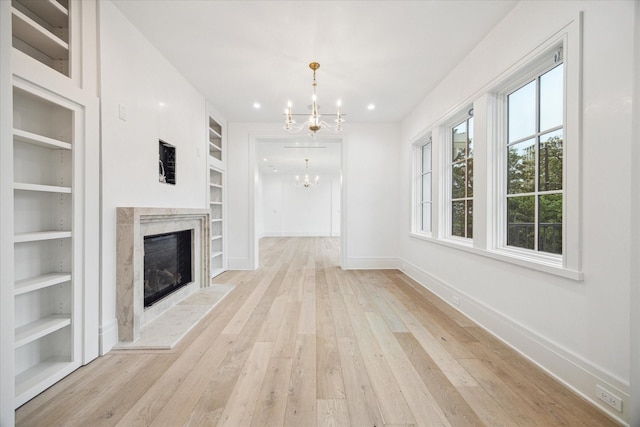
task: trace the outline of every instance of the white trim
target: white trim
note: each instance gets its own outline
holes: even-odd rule
[[[433,230],[433,189],[434,185],[433,160],[433,135],[431,130],[422,134],[419,138],[412,140],[411,144],[412,148],[412,193],[411,228],[414,233],[426,236],[432,236]],[[423,192],[422,184],[423,180],[423,170],[424,168],[422,163],[424,155],[423,150],[426,145],[430,145],[431,153],[431,163],[429,172],[431,175],[431,199],[428,201],[431,205],[431,222],[429,231],[424,231],[422,226],[423,212],[423,206],[425,202],[422,198]]]
[[[439,161],[442,166],[438,177],[440,184],[439,186],[441,190],[440,219],[439,229],[440,231],[439,235],[441,239],[459,243],[464,246],[473,245],[473,238],[463,238],[452,235],[452,212],[451,208],[452,196],[451,190],[452,186],[452,161],[451,157],[453,145],[452,134],[452,128],[474,117],[468,114],[474,107],[473,102],[461,108],[453,114],[443,120],[439,126],[439,145],[443,148],[440,152],[440,156]],[[475,134],[474,136],[474,146],[476,145]]]
[[[539,264],[542,271],[546,271],[550,268],[564,276],[582,280],[581,265],[581,128],[582,23],[582,13],[577,19],[530,52],[498,80],[494,80],[493,86],[488,92],[487,110],[491,112],[489,128],[494,137],[486,141],[493,154],[487,159],[491,182],[487,188],[493,193],[489,202],[493,220],[487,223],[490,240],[486,246],[487,250],[499,259],[514,257],[514,263],[530,265]],[[557,48],[562,48],[565,79],[565,104],[563,130],[563,209],[563,255],[558,257],[532,250],[519,250],[506,245],[506,225],[504,216],[506,200],[506,188],[505,175],[506,171],[505,146],[505,99],[506,95],[553,66],[543,60]]]
[[[629,383],[623,379],[618,378],[587,361],[574,352],[536,333],[524,325],[484,304],[460,292],[456,288],[403,259],[400,267],[401,271],[475,322],[490,333],[566,386],[619,422],[625,424],[618,413],[595,398],[594,392],[596,385],[600,385],[621,397],[624,402],[629,402]],[[459,302],[456,306],[452,301],[455,296]]]
[[[452,248],[457,249],[473,254],[521,266],[527,268],[546,273],[578,281],[584,281],[584,276],[583,272],[579,271],[570,270],[559,265],[552,259],[547,259],[545,263],[540,260],[533,260],[529,258],[516,249],[511,253],[507,253],[507,250],[490,250],[476,247],[465,239],[459,238],[443,239],[439,239],[415,233],[409,233],[409,237]]]
[[[100,356],[102,356],[109,352],[119,342],[118,335],[118,328],[117,319],[113,318],[109,323],[100,325],[98,329],[99,339],[100,346],[99,351]]]
[[[250,258],[228,258],[227,263],[228,261],[228,270],[255,270],[252,263]]]
[[[348,257],[346,263],[342,268],[346,270],[371,269],[399,269],[401,264],[400,259],[391,257]]]
[[[341,237],[338,235],[333,234],[330,232],[287,232],[281,231],[283,232],[274,231],[276,232],[264,232],[261,237]]]
[[[629,306],[630,320],[630,350],[631,354],[630,363],[631,393],[632,399],[629,403],[630,408],[630,425],[636,426],[640,425],[640,363],[636,363],[640,358],[640,286],[636,286],[640,281],[640,238],[640,225],[638,221],[632,220],[630,225],[631,229],[631,244],[629,262],[631,267],[630,282],[630,302]],[[632,141],[640,141],[640,81],[635,77],[632,84],[632,127],[631,131]],[[633,76],[638,76],[640,72],[640,43],[636,41],[640,39],[640,2],[635,2],[634,9],[634,49]],[[636,179],[631,180],[630,187],[631,213],[640,211],[640,180]],[[630,151],[631,177],[637,177],[640,170],[640,145],[632,142]]]
[[[264,131],[249,132],[249,157],[248,161],[249,181],[249,202],[248,206],[249,212],[249,256],[248,261],[251,267],[247,267],[245,262],[227,259],[228,269],[233,270],[256,270],[259,266],[259,240],[261,236],[258,235],[257,217],[256,213],[258,204],[258,193],[257,188],[259,176],[258,162],[256,160],[256,145],[260,140],[267,139],[294,139],[297,137],[284,132]],[[346,135],[341,134],[337,135],[328,135],[323,138],[335,140],[341,144],[341,169],[340,180],[341,184],[340,235],[340,267],[346,266],[347,246],[347,230],[346,226],[347,212],[347,188],[346,184],[347,166],[347,148]],[[263,232],[263,236],[268,234]]]

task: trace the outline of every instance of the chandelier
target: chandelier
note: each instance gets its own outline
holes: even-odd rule
[[[308,164],[309,160],[307,157],[305,160],[305,174],[303,179],[301,181],[300,176],[296,176],[296,184],[298,187],[305,186],[303,187],[308,188],[312,185],[318,185],[319,183],[319,176],[316,176],[314,180],[312,182],[310,179],[308,172]]]
[[[328,116],[336,116],[335,124],[331,124],[321,120],[321,116],[318,111],[317,97],[316,92],[317,85],[316,78],[316,72],[320,66],[318,62],[313,62],[308,65],[313,71],[313,81],[312,85],[313,89],[311,109],[311,114],[304,123],[297,125],[292,116],[307,116],[307,114],[296,114],[292,113],[292,105],[290,100],[285,111],[285,124],[284,129],[292,132],[298,132],[305,128],[309,130],[312,137],[321,129],[325,129],[333,132],[337,132],[341,131],[341,124],[345,121],[340,110],[341,102],[337,102],[337,114],[328,114]]]

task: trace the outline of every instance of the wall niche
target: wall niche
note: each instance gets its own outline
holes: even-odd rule
[[[159,182],[174,185],[176,184],[176,151],[175,146],[159,139]]]

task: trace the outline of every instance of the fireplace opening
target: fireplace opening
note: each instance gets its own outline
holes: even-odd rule
[[[182,231],[144,237],[144,308],[148,307],[174,291],[192,282],[192,230]]]

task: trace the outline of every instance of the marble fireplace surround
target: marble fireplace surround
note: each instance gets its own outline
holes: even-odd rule
[[[117,212],[117,312],[119,341],[124,342],[133,342],[139,338],[141,328],[166,311],[199,289],[210,286],[210,271],[209,264],[210,214],[208,209],[131,207],[118,207]],[[179,289],[145,310],[144,306],[144,236],[174,232],[192,229],[192,244],[193,282]]]

